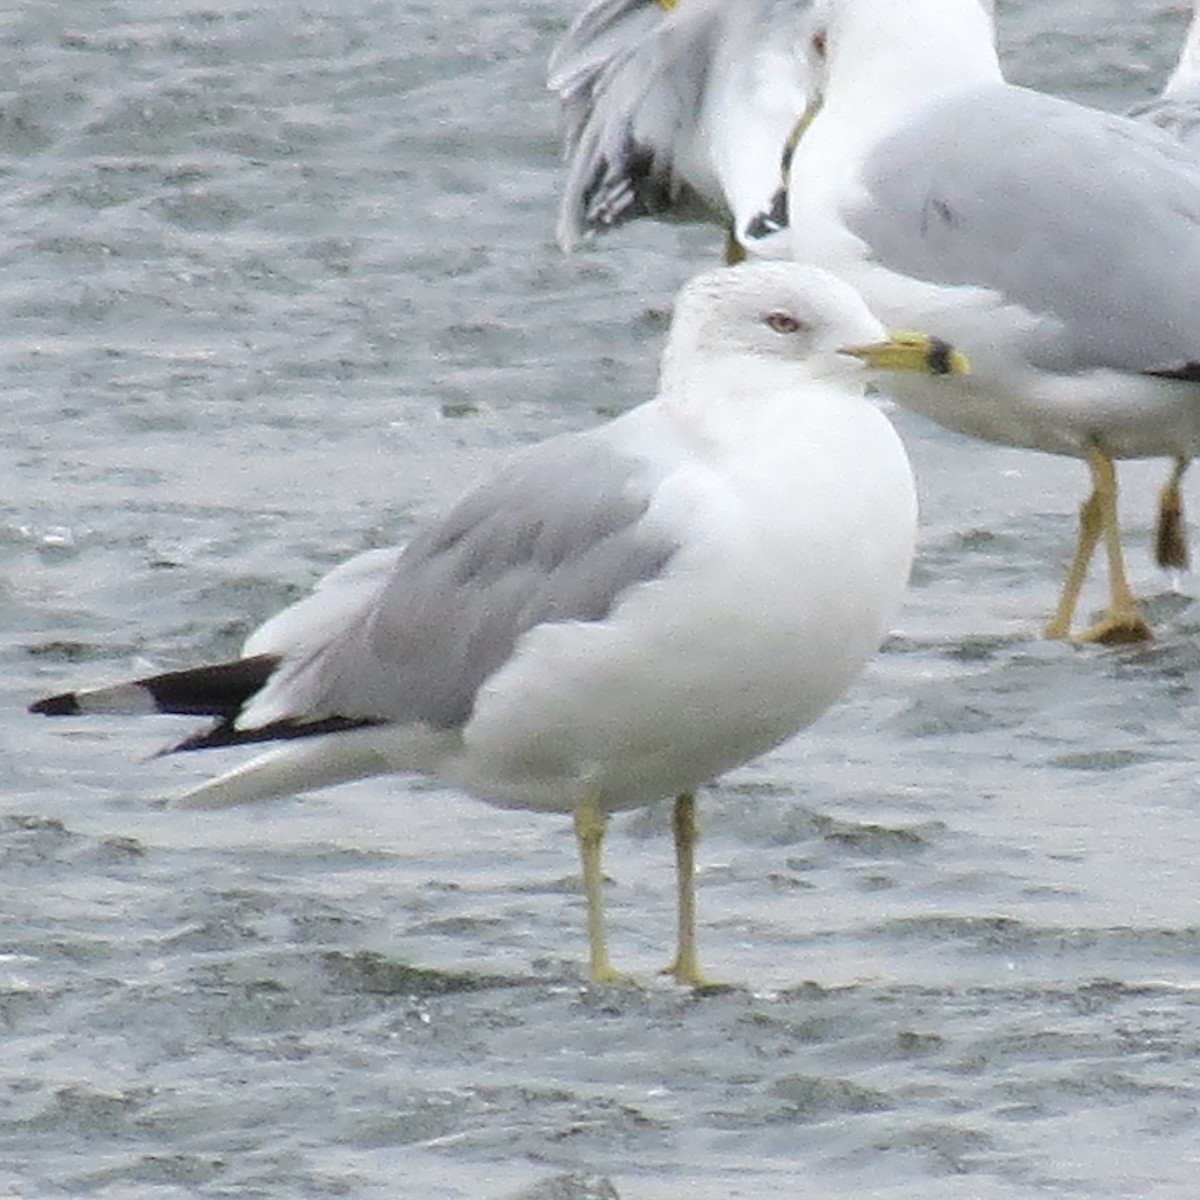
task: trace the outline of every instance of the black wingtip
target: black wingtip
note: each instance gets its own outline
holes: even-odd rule
[[[335,716],[305,723],[285,720],[249,729],[237,729],[231,721],[221,721],[210,727],[192,734],[180,742],[164,749],[161,753],[165,754],[257,744],[274,741],[304,739],[351,731],[375,726],[383,722],[367,718],[344,718]]]
[[[79,715],[82,711],[76,693],[68,692],[47,697],[39,700],[29,705],[27,710],[31,713],[49,716],[68,716]]]
[[[1189,361],[1178,366],[1169,369],[1153,370],[1145,373],[1153,377],[1174,381],[1189,382],[1200,382],[1200,362]]]
[[[110,686],[60,694],[40,699],[29,706],[29,712],[51,716],[76,716],[96,713],[138,715],[155,712],[185,715],[206,715],[232,721],[250,697],[264,686],[280,661],[277,655],[260,655],[254,657],[161,674]]]

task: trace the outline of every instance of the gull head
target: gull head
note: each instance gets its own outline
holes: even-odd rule
[[[686,392],[720,374],[728,384],[784,386],[804,377],[846,381],[860,390],[865,382],[863,371],[917,370],[932,374],[964,373],[967,363],[957,351],[936,339],[915,333],[889,334],[853,287],[827,270],[789,261],[760,261],[709,271],[692,278],[680,291],[663,361],[662,392]]]

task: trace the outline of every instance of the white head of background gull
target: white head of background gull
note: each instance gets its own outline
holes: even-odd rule
[[[908,460],[888,420],[863,396],[867,365],[945,371],[962,367],[948,347],[910,334],[888,339],[855,291],[824,271],[780,261],[717,271],[695,278],[678,297],[658,397],[599,428],[550,440],[518,452],[402,548],[372,551],[336,570],[314,593],[252,634],[241,660],[51,697],[32,707],[49,715],[123,711],[210,714],[217,723],[174,748],[193,750],[281,740],[279,748],[193,791],[184,801],[197,806],[227,805],[387,772],[423,772],[496,804],[573,814],[583,861],[593,980],[611,979],[602,923],[600,842],[609,812],[675,796],[680,910],[679,950],[671,969],[680,982],[699,983],[693,931],[693,789],[789,738],[837,699],[879,644],[905,589],[915,537],[915,500]]]
[[[962,347],[975,368],[971,378],[939,391],[901,381],[888,388],[899,400],[949,428],[989,441],[1081,457],[1093,471],[1093,494],[1084,506],[1076,558],[1048,634],[1067,636],[1080,584],[1096,543],[1103,536],[1109,556],[1111,595],[1105,618],[1083,636],[1106,641],[1137,640],[1149,634],[1124,577],[1116,519],[1114,458],[1160,455],[1186,461],[1200,449],[1200,306],[1195,303],[1195,280],[1200,277],[1200,178],[1191,157],[1176,142],[1144,124],[1010,85],[1000,75],[991,20],[977,0],[814,0],[811,64],[821,103],[791,157],[789,236],[794,257],[834,269],[853,283],[885,321],[929,329]]]

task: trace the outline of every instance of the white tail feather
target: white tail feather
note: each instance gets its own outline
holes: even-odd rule
[[[197,787],[177,799],[174,805],[185,808],[222,808],[300,793],[368,776],[390,772],[393,768],[379,751],[374,739],[362,738],[356,731],[289,743]]]
[[[438,761],[457,746],[459,735],[417,726],[403,727],[380,725],[289,742],[184,794],[174,802],[177,808],[220,808],[301,793],[373,775],[409,772],[436,774]]]

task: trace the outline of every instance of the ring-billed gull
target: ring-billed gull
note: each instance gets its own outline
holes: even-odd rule
[[[1200,259],[1200,169],[1183,147],[1150,126],[1006,84],[999,66],[990,4],[977,0],[814,0],[805,11],[804,63],[792,75],[809,79],[814,95],[789,165],[787,233],[765,245],[738,233],[750,253],[788,254],[844,274],[885,322],[928,328],[963,348],[976,368],[959,386],[931,390],[912,378],[888,387],[897,399],[944,426],[988,441],[1079,457],[1088,464],[1094,487],[1081,512],[1079,543],[1047,635],[1069,637],[1078,595],[1095,548],[1103,540],[1109,562],[1110,600],[1102,619],[1079,638],[1118,642],[1150,636],[1124,573],[1117,514],[1114,458],[1164,456],[1177,460],[1177,474],[1200,446],[1200,311],[1193,299]],[[1181,523],[1163,502],[1162,545],[1182,547]]]
[[[250,637],[239,660],[46,699],[31,707],[44,715],[154,711],[212,715],[217,723],[175,748],[198,749],[282,739],[284,746],[196,789],[183,802],[219,807],[387,772],[424,772],[498,805],[573,814],[583,865],[593,980],[613,979],[603,932],[600,847],[608,813],[675,796],[680,938],[671,971],[680,982],[698,984],[693,912],[693,789],[791,737],[837,699],[878,645],[906,586],[915,534],[915,498],[907,457],[890,423],[863,394],[868,370],[963,370],[962,357],[934,339],[886,333],[853,289],[823,271],[778,261],[699,275],[680,292],[655,399],[594,430],[562,436],[522,450],[402,547],[360,555]]]
[[[1092,471],[1093,492],[1082,508],[1078,548],[1047,634],[1066,637],[1090,557],[1103,538],[1109,559],[1110,602],[1100,622],[1080,636],[1101,641],[1137,640],[1150,635],[1124,574],[1116,506],[1115,458],[1158,456],[1187,460],[1200,448],[1200,308],[1194,302],[1194,282],[1200,269],[1200,176],[1192,157],[1174,140],[1144,124],[1007,84],[1000,71],[991,18],[977,0],[815,0],[811,61],[821,106],[793,153],[789,233],[795,257],[844,272],[885,320],[909,320],[961,344],[976,368],[969,382],[942,395],[898,381],[891,391],[903,402],[943,425],[985,440],[1081,457]]]

